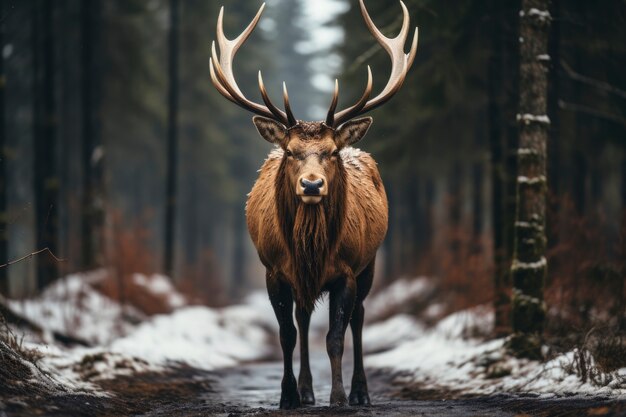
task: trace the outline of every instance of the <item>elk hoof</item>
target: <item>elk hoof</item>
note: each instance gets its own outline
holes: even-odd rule
[[[300,407],[301,405],[300,397],[298,391],[296,382],[294,376],[283,380],[280,403],[280,409],[294,409]]]
[[[352,406],[360,405],[363,406],[370,406],[371,404],[369,396],[367,390],[352,390],[349,396],[349,404]]]
[[[301,388],[300,391],[300,398],[303,405],[314,405],[315,403],[315,399],[314,394],[311,388]]]
[[[301,407],[301,403],[300,399],[297,395],[295,396],[281,396],[280,405],[280,409],[284,410],[295,409]]]
[[[330,402],[330,406],[344,406],[348,404],[348,403],[344,390],[336,392],[335,391],[331,392]]]

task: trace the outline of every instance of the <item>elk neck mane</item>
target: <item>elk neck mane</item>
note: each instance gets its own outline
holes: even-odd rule
[[[312,311],[321,290],[322,281],[331,263],[331,259],[337,252],[346,213],[347,174],[342,161],[338,159],[338,173],[330,185],[328,194],[319,204],[311,205],[302,203],[294,191],[285,173],[286,160],[283,159],[278,170],[276,181],[276,207],[282,236],[290,257],[292,268],[291,274],[293,281],[293,287],[298,307]]]

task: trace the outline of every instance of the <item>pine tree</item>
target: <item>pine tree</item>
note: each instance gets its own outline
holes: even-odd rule
[[[177,136],[178,130],[178,84],[179,34],[179,0],[170,0],[170,20],[169,35],[168,78],[169,82],[168,97],[167,140],[167,148],[166,195],[164,251],[164,272],[169,276],[173,276],[174,268],[175,225],[177,201],[177,180],[178,140]]]
[[[82,42],[81,55],[82,85],[82,162],[83,184],[82,217],[81,231],[82,253],[81,267],[85,269],[103,266],[104,244],[104,190],[103,165],[104,153],[101,140],[99,117],[99,108],[100,98],[98,92],[101,80],[97,65],[96,54],[99,49],[99,33],[101,22],[101,9],[102,5],[100,1],[83,0],[81,4],[81,37]]]
[[[34,101],[34,135],[35,139],[34,150],[34,194],[36,202],[36,244],[39,249],[48,248],[55,254],[58,240],[58,199],[59,179],[57,173],[56,149],[57,133],[57,121],[54,85],[55,66],[54,45],[54,5],[52,0],[43,0],[32,4],[33,17],[32,36],[34,59],[33,67]],[[51,283],[58,275],[58,266],[53,259],[46,257],[38,257],[37,262],[37,282],[40,289]]]
[[[5,95],[6,79],[3,54],[1,52],[3,50],[5,41],[4,32],[4,22],[5,18],[4,1],[0,0],[0,265],[5,263],[8,258],[7,201],[7,186],[6,182],[7,176],[5,157],[6,138],[5,119]],[[4,295],[8,295],[8,274],[6,268],[0,268],[0,294]]]

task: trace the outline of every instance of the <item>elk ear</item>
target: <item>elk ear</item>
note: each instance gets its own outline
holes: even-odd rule
[[[287,128],[280,123],[274,120],[265,117],[259,116],[254,116],[253,121],[260,135],[268,142],[282,146],[287,135]]]
[[[347,122],[340,126],[335,136],[336,145],[340,148],[352,145],[362,139],[368,131],[373,121],[372,117],[366,117],[362,118],[356,119]]]

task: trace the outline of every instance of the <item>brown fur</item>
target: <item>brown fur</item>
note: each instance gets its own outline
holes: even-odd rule
[[[293,168],[283,149],[274,150],[261,168],[259,177],[249,195],[246,211],[249,231],[262,262],[271,273],[272,279],[281,279],[291,286],[298,306],[311,312],[323,288],[341,276],[354,280],[374,258],[376,251],[383,239],[387,228],[387,202],[384,188],[374,161],[369,154],[350,148],[345,148],[336,159],[326,161],[324,168],[328,178],[328,193],[318,205],[305,205],[294,192]],[[333,144],[332,132],[320,123],[300,122],[298,126],[290,130],[288,141],[283,147],[297,148],[302,152],[321,152]]]

